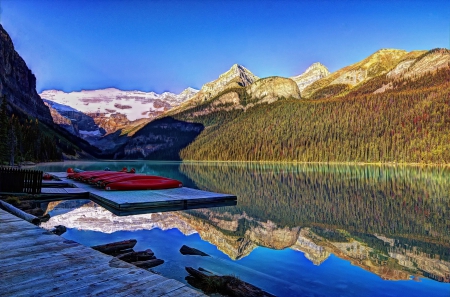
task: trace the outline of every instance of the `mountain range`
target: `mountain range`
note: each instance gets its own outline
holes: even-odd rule
[[[62,133],[66,147],[72,142],[72,152],[86,150],[99,157],[137,159],[274,161],[329,162],[373,162],[450,163],[450,126],[448,121],[449,105],[447,101],[450,91],[450,52],[446,49],[435,49],[428,51],[408,51],[393,49],[381,49],[361,61],[330,73],[322,63],[314,63],[304,73],[290,78],[278,77],[260,78],[243,66],[236,64],[212,82],[204,84],[200,90],[189,88],[179,94],[106,89],[66,93],[56,90],[46,90],[39,95],[46,100],[47,107],[35,92],[35,77],[14,49],[11,40],[2,27],[2,39],[0,77],[0,92],[7,97],[9,109],[38,119]],[[104,153],[89,147],[81,138],[100,148]]]
[[[329,74],[321,64],[313,64],[304,74],[291,78],[274,77],[258,78],[243,66],[235,65],[215,81],[205,84],[198,93],[188,100],[159,116],[140,130],[114,155],[118,158],[151,159],[200,160],[280,161],[323,162],[367,162],[450,163],[450,126],[448,120],[450,109],[447,99],[450,93],[450,51],[446,49],[407,52],[402,50],[382,49],[363,60]],[[197,131],[187,140],[184,130]],[[171,137],[167,137],[169,129]],[[183,140],[177,141],[180,136]]]

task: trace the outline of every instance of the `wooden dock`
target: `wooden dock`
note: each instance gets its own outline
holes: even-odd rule
[[[180,282],[160,276],[89,248],[70,240],[66,240],[32,224],[22,220],[0,209],[0,240],[1,244],[0,255],[0,296],[131,296],[206,296]]]
[[[107,191],[78,181],[72,180],[67,178],[67,174],[63,172],[47,172],[51,175],[60,179],[60,184],[70,184],[73,188],[43,188],[41,193],[44,195],[54,193],[55,195],[59,194],[64,195],[72,194],[81,196],[86,195],[92,200],[105,207],[116,215],[124,215],[153,212],[166,211],[171,211],[222,206],[231,206],[237,204],[237,197],[234,195],[209,192],[185,187],[172,189],[160,190],[115,191]]]

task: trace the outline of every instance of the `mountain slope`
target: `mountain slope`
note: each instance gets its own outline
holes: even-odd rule
[[[179,106],[174,108],[165,114],[167,115],[174,114],[201,104],[215,97],[219,94],[229,89],[245,87],[260,79],[243,66],[236,64],[234,64],[228,71],[220,75],[219,78],[202,86],[201,90],[191,98]]]
[[[270,94],[279,82],[283,86],[280,90],[292,84],[298,89],[294,81],[284,78],[268,78],[259,80],[246,87],[229,88],[204,102],[172,112],[171,117],[186,124],[200,124],[205,128],[178,153],[182,160],[277,161],[328,162],[377,162],[450,163],[450,106],[447,99],[450,95],[450,51],[437,48],[426,53],[397,51],[381,51],[374,57],[367,58],[357,66],[366,74],[358,85],[346,84],[345,93],[338,96],[331,94],[328,99],[310,100],[299,100],[294,96],[287,97],[278,92],[268,101],[251,91],[264,84],[262,94]],[[354,65],[338,71],[338,75],[331,75],[320,80],[338,81],[344,74],[357,69]],[[412,63],[400,71],[398,65],[412,59]],[[133,147],[145,150],[145,145],[134,140]],[[395,71],[402,74],[392,76]],[[277,84],[268,83],[274,79]],[[284,94],[294,94],[292,90]],[[152,122],[145,127],[150,129]],[[331,86],[345,85],[337,83]]]
[[[46,123],[52,123],[52,118],[49,110],[44,104],[36,91],[36,79],[34,75],[28,67],[25,62],[15,50],[12,41],[10,37],[1,24],[0,25],[0,93],[5,97],[12,109],[23,112]]]
[[[381,49],[363,60],[352,65],[343,68],[311,84],[303,90],[302,95],[307,98],[320,99],[318,98],[328,97],[340,94],[342,91],[346,91],[358,85],[366,82],[372,78],[386,73],[396,66],[400,62],[409,58],[414,58],[424,53],[423,51],[417,51],[409,53],[403,50],[391,49]],[[328,88],[328,92],[324,93],[328,96],[314,96],[314,93],[324,88]]]
[[[73,158],[80,156],[91,157],[99,152],[87,143],[54,124],[50,111],[36,92],[36,78],[27,66],[25,62],[15,50],[11,38],[0,24],[0,97],[6,98],[6,113],[8,117],[7,125],[8,135],[7,139],[0,139],[0,141],[8,144],[9,163],[25,160],[43,161],[48,160],[60,160],[64,155]]]
[[[192,106],[185,106],[183,110],[175,114],[175,119],[169,116],[163,117],[148,124],[134,135],[122,149],[116,154],[116,158],[139,159],[161,159],[180,160],[180,151],[192,143],[197,143],[196,139],[206,126],[208,130],[207,135],[220,125],[257,106],[270,104],[282,100],[297,100],[301,98],[297,84],[291,79],[279,77],[270,77],[258,80],[246,87],[239,87],[229,88],[205,102],[198,102]],[[175,112],[171,109],[170,113]]]
[[[305,72],[297,76],[291,77],[291,79],[295,81],[297,84],[301,92],[308,86],[318,80],[328,76],[330,73],[326,67],[323,64],[319,63],[315,63],[311,65],[311,66],[307,68]]]

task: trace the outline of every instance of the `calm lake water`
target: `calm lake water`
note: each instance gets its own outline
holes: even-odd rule
[[[53,217],[44,227],[62,224],[69,228],[62,236],[88,246],[133,238],[139,240],[135,250],[152,249],[158,258],[165,260],[164,264],[153,269],[156,273],[185,282],[185,266],[202,267],[218,274],[232,274],[278,296],[450,296],[450,168],[393,167],[330,165],[231,163],[186,163],[138,161],[134,162],[72,162],[43,164],[36,167],[46,171],[65,171],[69,166],[87,170],[109,168],[116,170],[134,167],[137,172],[164,176],[181,180],[185,186],[210,191],[237,194],[238,206],[117,217],[89,200],[51,202],[44,205]],[[212,257],[184,256],[178,252],[183,243],[207,253]]]

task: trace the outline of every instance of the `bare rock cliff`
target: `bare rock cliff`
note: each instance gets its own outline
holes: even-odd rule
[[[15,50],[11,38],[0,24],[0,94],[6,96],[6,100],[12,107],[40,120],[44,122],[51,123],[52,119],[49,109],[43,102],[36,91],[36,79],[34,75],[28,67],[25,62]]]
[[[301,98],[300,91],[297,84],[293,80],[288,78],[278,77],[268,77],[257,81],[247,88],[247,93],[252,97],[258,99],[259,103],[271,103],[281,98],[288,98],[299,99]]]
[[[327,77],[330,73],[328,69],[322,64],[318,62],[317,62],[308,67],[305,72],[297,76],[291,77],[291,79],[295,81],[297,84],[299,88],[300,92],[302,92],[306,87],[310,85],[314,82],[322,78]]]

